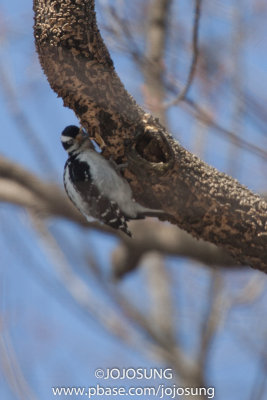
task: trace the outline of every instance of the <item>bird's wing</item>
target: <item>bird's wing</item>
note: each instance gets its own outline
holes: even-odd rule
[[[96,185],[92,181],[89,164],[74,159],[67,163],[65,169],[65,175],[68,174],[74,190],[77,194],[75,199],[65,183],[65,186],[67,193],[74,204],[85,216],[92,217],[116,229],[119,229],[123,231],[130,237],[131,233],[128,229],[127,222],[129,219],[122,212],[116,202],[110,200],[100,192]]]

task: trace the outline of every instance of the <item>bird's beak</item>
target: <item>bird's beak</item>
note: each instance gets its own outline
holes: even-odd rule
[[[87,137],[87,136],[83,129],[81,127],[80,130],[77,136],[76,135],[76,139],[79,145],[82,144]]]
[[[76,136],[76,142],[77,140],[78,144],[82,144],[81,143],[83,139],[83,136],[81,132]]]

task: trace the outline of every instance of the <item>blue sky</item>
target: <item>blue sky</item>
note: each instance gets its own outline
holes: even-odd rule
[[[0,271],[0,317],[3,322],[2,337],[5,343],[11,342],[24,376],[39,400],[52,399],[51,387],[60,385],[85,386],[99,383],[94,376],[94,370],[99,367],[164,367],[163,363],[150,359],[139,351],[126,345],[108,332],[93,318],[83,312],[59,281],[51,261],[43,244],[38,238],[25,211],[10,205],[0,204],[0,223],[4,228],[0,233],[1,266]],[[63,107],[62,101],[52,91],[39,65],[34,49],[32,29],[33,22],[32,1],[2,0],[0,7],[0,62],[9,77],[15,91],[19,105],[30,122],[31,127],[49,158],[53,169],[53,175],[38,159],[10,112],[10,105],[0,89],[1,154],[24,166],[38,175],[62,184],[62,172],[66,157],[60,143],[60,133],[65,126],[78,123],[73,111]],[[251,327],[255,327],[254,338],[264,346],[266,307],[266,290],[260,297],[247,308],[245,304],[234,307],[215,338],[207,368],[209,385],[216,386],[216,400],[250,399],[251,386],[259,369],[259,355],[250,336]],[[208,302],[210,274],[206,269],[185,260],[170,257],[165,260],[173,283],[171,296],[175,306],[174,321],[181,342],[188,352],[194,354],[198,346],[199,326]],[[116,243],[115,239],[99,233],[87,232],[65,221],[51,220],[48,224],[51,231],[63,246],[68,261],[77,275],[84,280],[96,298],[108,309],[110,300],[100,287],[85,261],[84,252],[95,255],[104,273],[110,278],[110,255]],[[266,33],[263,28],[251,22],[253,33],[247,40],[251,44],[244,53],[245,86],[247,90],[258,93],[257,88],[262,87],[260,101],[264,102],[266,90],[266,43],[260,39]],[[238,153],[239,169],[234,173],[243,183],[260,192],[266,189],[266,163],[247,152]],[[142,104],[142,77],[131,62],[112,48],[112,54],[118,72],[129,91]],[[171,130],[188,150],[193,148],[197,128],[191,117],[186,116],[184,111],[173,108],[169,113]],[[142,269],[127,277],[120,285],[122,292],[129,295],[138,308],[149,310],[148,295],[146,288],[145,273]],[[217,17],[205,13],[201,26],[201,39],[204,43],[212,35],[225,36],[226,44],[231,36],[230,28],[223,18],[231,1],[226,1],[221,9],[218,4]],[[203,156],[205,160],[220,169],[227,171],[226,157],[229,145],[225,138],[209,132]],[[231,295],[247,284],[254,272],[247,270],[241,275],[236,272],[224,273],[225,293]],[[266,149],[266,138],[245,120],[242,132],[245,138]],[[2,362],[0,366],[0,399],[12,400],[19,398],[10,388]],[[230,127],[231,102],[226,103],[221,100],[219,119]],[[176,1],[173,14],[177,16],[180,9],[186,13],[182,23],[190,28],[190,7],[183,2],[178,6]],[[230,100],[229,86],[225,83],[218,89]],[[189,95],[198,96],[200,90],[194,87]],[[185,67],[188,60],[186,51],[181,59]],[[0,357],[4,361],[4,353],[0,346]]]

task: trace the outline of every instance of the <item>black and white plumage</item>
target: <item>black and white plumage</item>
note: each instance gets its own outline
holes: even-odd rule
[[[93,149],[94,147],[85,131],[75,126],[68,126],[63,131],[61,137],[61,141],[64,148],[68,153],[69,157],[65,165],[64,172],[64,183],[65,189],[70,199],[88,221],[97,220],[114,228],[119,229],[131,236],[127,223],[130,219],[140,219],[148,215],[152,216],[164,213],[159,210],[155,210],[144,207],[133,200],[131,188],[128,183],[119,173],[116,169],[113,163],[107,160]]]

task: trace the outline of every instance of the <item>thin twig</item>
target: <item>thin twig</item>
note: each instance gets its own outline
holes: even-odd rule
[[[183,103],[189,106],[192,112],[197,113],[196,117],[200,120],[205,124],[213,128],[214,128],[215,132],[219,133],[228,138],[231,142],[235,143],[238,138],[239,141],[239,146],[251,153],[256,155],[266,161],[267,159],[267,151],[250,142],[243,138],[238,137],[236,133],[229,130],[215,121],[213,117],[193,100],[187,97]]]
[[[189,111],[191,112],[197,112],[196,117],[201,120],[204,124],[213,128],[218,133],[224,136],[234,144],[238,140],[240,146],[244,149],[266,161],[267,157],[267,152],[263,149],[254,144],[249,142],[243,138],[238,136],[235,132],[231,131],[224,126],[215,121],[215,119],[192,99],[188,97],[188,92],[183,96],[184,104],[190,106]],[[129,54],[135,62],[139,69],[139,70],[143,72],[144,65],[149,62],[145,54],[140,51],[134,41],[133,43],[133,36],[129,30],[125,29],[123,31],[123,41],[127,39],[126,46],[122,49]],[[259,114],[260,105],[255,102],[252,105],[249,101],[252,97],[248,97],[248,103],[246,107],[246,114],[251,113],[251,109]],[[168,90],[172,93],[176,93],[176,86],[173,82],[169,83],[165,82],[166,88]],[[118,22],[122,28],[126,23],[116,15],[117,22]],[[264,119],[264,112],[257,118]],[[171,102],[164,107],[172,107],[172,100]],[[119,45],[117,37],[116,43],[117,47]],[[180,95],[174,99],[176,100]],[[106,28],[109,33],[111,32]],[[182,93],[183,90],[179,92]]]
[[[127,323],[130,320],[123,313],[100,300],[82,279],[75,273],[61,249],[53,236],[48,230],[45,224],[39,219],[32,215],[33,226],[38,232],[41,243],[43,245],[60,282],[74,300],[87,315],[89,314],[93,319],[103,326],[104,329],[112,335],[118,338],[130,347],[135,349],[154,359],[166,360],[175,363],[179,349],[176,350],[174,358],[173,353],[169,354],[163,346],[152,337],[147,339],[139,329],[133,329],[133,324]],[[189,360],[188,364],[194,368],[195,364]],[[181,364],[185,369],[185,358],[184,358]],[[139,326],[140,321],[138,318],[136,322]]]
[[[178,96],[165,105],[166,110],[167,109],[172,106],[176,105],[185,98],[188,92],[193,81],[196,69],[198,57],[199,50],[198,48],[199,26],[201,11],[201,6],[202,0],[195,0],[195,6],[194,19],[192,39],[192,58],[188,76],[187,80],[184,87],[180,92]]]

